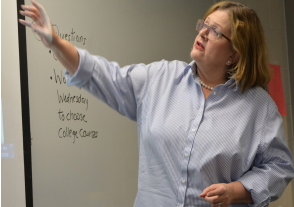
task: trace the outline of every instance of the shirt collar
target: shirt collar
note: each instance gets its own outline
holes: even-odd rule
[[[237,81],[234,77],[234,75],[232,78],[227,81],[224,85],[231,87],[232,87],[233,91],[238,91],[240,88],[240,81],[238,84]],[[193,59],[193,61],[189,63],[189,64],[185,69],[183,75],[184,77],[191,68],[192,72],[195,71],[196,76],[197,74],[197,69],[196,71],[197,66],[195,61]],[[198,80],[198,75],[197,78]],[[192,74],[193,76],[193,73]]]
[[[184,70],[183,76],[185,76],[190,69],[192,69],[192,71],[193,71],[196,65],[195,61],[193,60]]]

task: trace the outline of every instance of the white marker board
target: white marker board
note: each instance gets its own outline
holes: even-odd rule
[[[27,60],[30,120],[32,144],[31,148],[32,160],[32,174],[33,202],[35,207],[58,206],[68,207],[93,206],[112,206],[128,207],[133,205],[137,190],[138,166],[138,147],[136,123],[120,115],[82,89],[67,86],[64,77],[64,69],[47,47],[46,49],[31,30],[27,28],[26,33],[27,41]],[[178,59],[183,61],[191,62],[190,53],[196,35],[195,26],[198,18],[202,18],[206,10],[213,1],[147,0],[140,1],[134,0],[102,0],[92,1],[88,0],[80,1],[71,0],[51,1],[40,0],[39,2],[44,6],[58,35],[78,47],[86,49],[93,54],[101,55],[111,61],[116,61],[122,66],[135,63],[149,63],[163,59],[170,60]],[[30,4],[29,0],[24,3]]]

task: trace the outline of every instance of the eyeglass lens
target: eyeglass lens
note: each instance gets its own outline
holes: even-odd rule
[[[208,39],[212,40],[216,40],[219,37],[220,33],[215,27],[209,26],[202,20],[202,21],[200,20],[197,22],[196,29],[199,32],[203,29],[207,28],[208,31],[207,32],[208,36],[207,34]]]

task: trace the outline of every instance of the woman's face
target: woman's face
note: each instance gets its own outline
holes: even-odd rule
[[[231,59],[233,52],[230,41],[225,38],[226,37],[221,36],[216,40],[210,40],[206,38],[207,33],[207,29],[202,29],[196,37],[191,54],[191,58],[195,61],[199,68],[203,69],[203,70],[207,69],[212,70],[219,70],[219,68],[226,70],[227,66],[226,67],[226,62]],[[204,21],[210,26],[214,26],[222,33],[227,37],[230,38],[231,34],[230,33],[230,26],[231,28],[229,16],[227,12],[222,10],[216,10],[207,17]]]

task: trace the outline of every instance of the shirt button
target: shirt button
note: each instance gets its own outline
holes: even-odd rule
[[[190,155],[187,153],[185,153],[185,157],[188,157]]]
[[[187,182],[184,180],[182,180],[182,183],[185,184]]]
[[[183,207],[183,205],[179,205],[179,207]]]
[[[216,92],[212,93],[215,95],[218,93]]]
[[[195,132],[197,130],[193,129],[192,128],[192,132]]]
[[[200,113],[204,112],[202,111],[204,110],[200,109]]]

